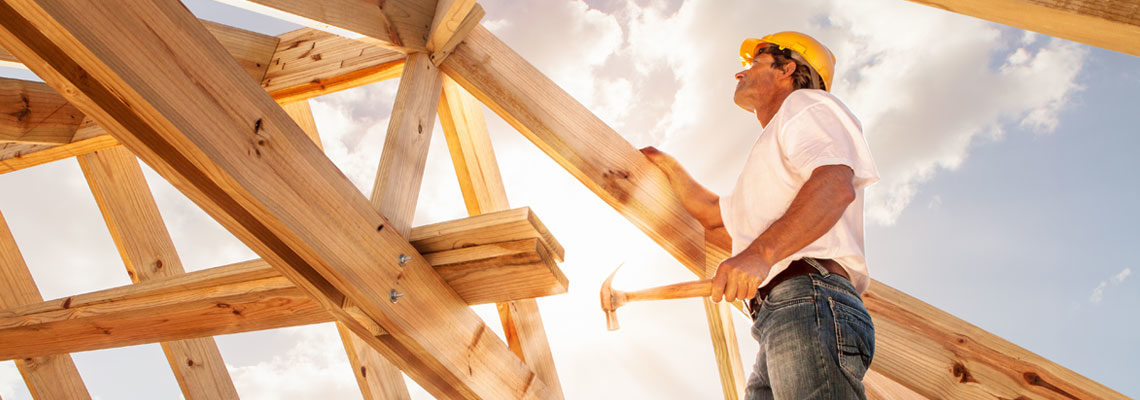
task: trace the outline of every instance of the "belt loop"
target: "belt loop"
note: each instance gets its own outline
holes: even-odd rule
[[[831,272],[824,267],[822,265],[819,261],[813,258],[806,257],[802,259],[813,267],[818,270],[821,275],[825,278],[827,278],[830,276]]]

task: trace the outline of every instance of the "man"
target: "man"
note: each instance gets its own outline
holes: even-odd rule
[[[713,280],[713,301],[747,300],[754,323],[751,334],[760,342],[760,351],[746,387],[746,399],[866,399],[861,381],[874,353],[874,328],[860,296],[869,286],[863,243],[863,189],[879,179],[858,120],[830,92],[835,58],[825,46],[805,34],[783,31],[760,39],[745,39],[740,51],[745,70],[736,74],[735,104],[756,115],[762,129],[731,194],[722,198],[701,186],[670,156],[650,146],[641,151],[665,173],[686,210],[703,225],[713,240],[732,241],[732,256],[721,263]]]

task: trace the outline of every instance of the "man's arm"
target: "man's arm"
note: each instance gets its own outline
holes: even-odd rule
[[[852,182],[854,174],[850,167],[843,165],[828,165],[816,168],[794,198],[788,210],[742,252],[722,262],[713,279],[712,299],[719,302],[722,296],[726,301],[753,298],[760,283],[764,280],[773,264],[790,256],[822,236],[834,226],[856,196]]]
[[[640,150],[647,158],[661,169],[668,178],[674,192],[684,207],[706,230],[711,232],[715,231],[724,232],[719,201],[719,196],[702,186],[670,155],[650,146]]]

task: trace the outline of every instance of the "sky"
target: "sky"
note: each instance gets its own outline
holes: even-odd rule
[[[740,40],[782,30],[806,31],[830,46],[839,60],[834,92],[860,119],[883,179],[867,191],[867,254],[870,276],[1131,397],[1140,397],[1140,346],[1135,340],[1140,294],[1134,244],[1140,237],[1140,159],[1132,154],[1140,145],[1140,58],[1027,32],[900,0],[700,1],[616,0],[585,1],[541,0],[522,2],[487,0],[483,24],[637,147],[654,145],[674,155],[702,183],[719,193],[728,193],[760,128],[756,119],[731,104]],[[688,271],[489,110],[488,124],[511,206],[530,206],[567,250],[562,269],[571,282],[569,293],[538,300],[566,398],[719,399],[720,389],[703,309],[699,299],[630,304],[619,311],[623,329],[607,333],[596,295],[603,278],[624,262],[614,288],[635,289],[693,279]],[[76,161],[64,160],[0,176],[0,206],[44,298],[51,299],[130,283]],[[322,324],[215,337],[240,396],[247,399],[360,398],[334,325]],[[311,103],[327,154],[364,193],[370,192],[398,82],[394,80],[315,98]],[[72,354],[90,393],[101,399],[180,398],[178,387],[157,344]],[[257,257],[154,172],[143,168],[187,271],[199,270]],[[414,225],[461,218],[466,214],[440,128],[435,128]],[[297,27],[205,0],[185,3],[200,17],[274,35]],[[30,399],[12,362],[0,362],[0,398]],[[757,349],[743,316],[734,319],[744,361],[750,366]],[[474,308],[501,335],[493,305]],[[31,79],[28,73],[3,67],[0,75]],[[414,399],[431,397],[408,380]]]

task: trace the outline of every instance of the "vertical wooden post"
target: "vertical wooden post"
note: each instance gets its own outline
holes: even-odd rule
[[[34,399],[90,399],[90,396],[69,354],[60,354],[43,357],[34,357],[15,360],[16,365]],[[0,309],[6,309],[22,305],[43,302],[42,298],[27,267],[2,214],[0,214]]]
[[[726,400],[737,400],[743,398],[746,375],[740,355],[740,350],[732,318],[733,311],[730,302],[713,302],[706,296],[703,301],[713,347],[721,380],[722,389]],[[706,234],[705,271],[706,278],[712,277],[720,263],[729,256],[720,247],[710,242]]]
[[[409,399],[410,395],[400,370],[392,364],[356,334],[347,328],[344,324],[336,322],[337,329],[345,348],[348,358],[364,400],[397,399]],[[314,142],[319,148],[323,148],[308,99],[282,104],[283,109]]]
[[[509,206],[482,113],[481,104],[450,78],[444,77],[443,96],[439,106],[440,119],[450,151],[466,206],[471,216],[487,212],[507,210]],[[534,369],[537,374],[554,394],[561,398],[563,394],[537,303],[533,298],[496,304],[509,346],[521,359]]]
[[[186,273],[135,156],[124,147],[118,146],[79,156],[77,158],[132,281],[137,283]],[[188,399],[237,399],[238,395],[217,346],[212,336],[160,343],[184,396]]]

